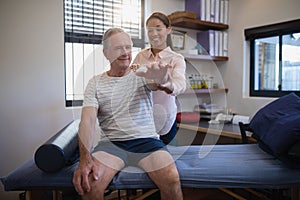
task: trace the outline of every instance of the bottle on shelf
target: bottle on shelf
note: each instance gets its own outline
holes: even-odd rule
[[[213,88],[213,79],[214,77],[210,75],[206,74],[201,75],[199,74],[192,74],[188,77],[189,81],[189,87],[192,89],[209,89]]]

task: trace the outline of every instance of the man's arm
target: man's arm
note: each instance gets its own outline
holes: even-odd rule
[[[78,134],[80,143],[80,158],[90,157],[90,150],[92,149],[93,145],[93,139],[95,131],[95,126],[97,115],[97,108],[93,107],[85,107],[82,109],[81,120],[80,122]]]
[[[89,175],[92,173],[95,180],[99,179],[98,178],[97,169],[90,152],[92,148],[93,144],[93,139],[95,132],[95,125],[97,114],[97,108],[93,107],[84,107],[82,110],[81,119],[79,127],[78,136],[80,155],[79,165],[74,174],[73,179],[73,183],[77,192],[80,194],[90,191]]]

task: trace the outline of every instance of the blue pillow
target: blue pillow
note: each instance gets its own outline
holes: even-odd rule
[[[260,146],[266,151],[278,157],[283,157],[288,154],[289,149],[300,140],[300,99],[295,93],[291,93],[276,100],[265,106],[257,112],[251,121],[249,126],[254,132],[258,137]]]

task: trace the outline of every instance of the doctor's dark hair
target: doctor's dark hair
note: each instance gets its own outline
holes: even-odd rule
[[[166,27],[167,28],[171,28],[171,22],[169,18],[164,14],[160,12],[155,12],[151,14],[146,21],[146,25],[148,24],[149,20],[155,18],[160,20]],[[172,33],[168,34],[167,39],[167,46],[169,46],[173,51],[173,47],[171,38],[171,34]]]

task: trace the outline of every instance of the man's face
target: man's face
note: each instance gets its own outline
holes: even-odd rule
[[[121,68],[125,68],[129,67],[130,64],[132,59],[132,42],[129,36],[125,33],[116,33],[109,38],[109,45],[108,49],[103,50],[106,57],[110,62],[112,66]]]

